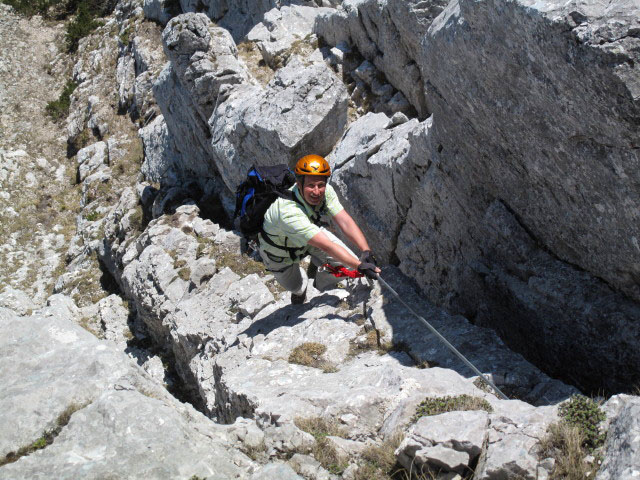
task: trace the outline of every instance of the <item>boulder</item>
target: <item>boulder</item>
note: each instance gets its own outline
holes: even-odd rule
[[[78,171],[79,179],[82,183],[89,175],[93,174],[102,167],[108,165],[109,161],[108,147],[106,142],[101,141],[88,146],[78,151],[76,158],[76,161],[78,165]]]
[[[339,139],[346,124],[347,96],[345,87],[324,63],[315,63],[307,66],[296,58],[279,71],[264,91],[254,86],[234,90],[210,120],[212,148],[218,159],[217,166],[227,186],[232,190],[240,183],[251,165],[259,158],[261,164],[293,163],[300,157],[311,152],[322,155],[327,155]]]
[[[318,15],[332,11],[332,9],[324,8],[316,8],[294,5],[284,6],[279,9],[273,9],[266,13],[262,21],[252,28],[246,36],[247,40],[256,43],[266,64],[275,69],[287,61],[293,47],[297,44],[309,42],[315,20]]]
[[[13,287],[6,286],[0,294],[0,306],[14,311],[19,315],[30,315],[36,308],[36,306],[30,297],[23,291],[14,289]]]
[[[423,417],[410,429],[407,436],[398,448],[397,455],[399,461],[405,468],[410,469],[413,464],[420,468],[430,466],[460,473],[464,473],[482,452],[488,434],[489,416],[487,412],[481,411],[447,412],[439,415]]]
[[[182,163],[182,158],[175,145],[175,140],[170,134],[166,123],[163,116],[159,115],[148,125],[140,129],[139,133],[143,144],[144,152],[144,160],[141,168],[141,172],[148,181],[161,183],[167,186],[177,184],[181,174],[180,166]]]
[[[640,476],[640,397],[627,395],[615,395],[604,406],[609,425],[605,447],[604,459],[595,480],[632,479]]]
[[[547,429],[550,424],[558,421],[557,410],[556,406],[533,408],[522,401],[503,402],[503,407],[500,411],[490,415],[490,427],[488,433],[488,444],[476,468],[476,475],[478,479],[487,480],[498,478],[510,478],[520,476],[526,478],[547,478],[550,474],[553,467],[552,463],[541,460],[538,455],[540,441],[547,435]]]

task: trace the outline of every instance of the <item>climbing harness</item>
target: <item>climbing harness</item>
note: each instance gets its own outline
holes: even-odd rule
[[[415,316],[428,327],[431,332],[442,342],[471,369],[488,385],[496,391],[502,399],[508,400],[509,398],[487,377],[483,374],[443,336],[425,319],[414,311],[387,282],[378,275],[379,282],[385,287]],[[329,264],[326,264],[321,267],[338,278],[343,277],[356,278],[363,277],[363,274],[355,270],[350,270],[342,266],[334,267]]]
[[[496,391],[502,399],[508,400],[509,398],[483,374],[467,359],[431,325],[428,321],[418,314],[406,303],[402,299],[398,293],[384,280],[378,274],[378,279],[382,285],[386,287],[410,312],[425,324],[436,337],[440,340],[457,356],[469,367],[488,385]]]

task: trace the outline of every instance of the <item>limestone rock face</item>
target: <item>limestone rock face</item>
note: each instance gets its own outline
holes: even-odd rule
[[[179,151],[177,151],[174,138],[170,136],[167,125],[162,115],[159,115],[148,125],[140,130],[140,136],[143,142],[145,158],[142,166],[141,171],[147,180],[164,184],[168,186],[177,184],[181,175],[180,166],[182,163],[182,157]]]
[[[238,85],[247,79],[247,72],[243,65],[238,62],[235,44],[229,33],[225,29],[216,27],[205,14],[184,14],[172,19],[163,32],[163,44],[167,55],[181,82],[193,100],[202,121],[206,123],[216,106],[216,101],[222,87],[226,85]]]
[[[332,183],[340,193],[344,204],[349,206],[348,210],[363,230],[368,240],[375,245],[376,254],[382,262],[396,261],[396,242],[413,199],[413,194],[418,185],[416,178],[427,167],[428,158],[423,158],[423,151],[419,148],[431,124],[430,120],[420,124],[416,119],[396,126],[384,113],[374,114],[370,113],[351,124],[337,147],[328,158],[335,173],[332,177]]]
[[[355,48],[368,59],[352,72],[361,82],[373,82],[374,66],[404,93],[419,114],[433,113],[420,133],[407,136],[407,147],[390,156],[400,161],[375,163],[379,172],[371,173],[372,163],[347,162],[344,174],[338,169],[338,184],[380,252],[418,282],[430,299],[483,325],[495,328],[508,344],[557,375],[561,375],[587,389],[603,387],[614,391],[638,380],[636,350],[625,346],[640,339],[637,282],[638,199],[634,192],[638,160],[637,38],[631,33],[637,29],[637,5],[616,6],[605,12],[599,4],[587,2],[575,10],[553,2],[532,8],[529,2],[500,5],[461,1],[446,5],[419,1],[345,1],[340,9],[318,17],[314,31],[331,44]],[[374,139],[358,133],[357,121],[334,152],[339,164],[354,148],[371,147],[366,156],[374,160],[375,147],[390,135],[368,119]],[[393,64],[397,60],[417,71],[415,84],[424,102],[401,82],[412,75]],[[404,181],[402,199],[389,194],[390,179]],[[597,375],[585,375],[584,364],[590,364]],[[378,197],[369,193],[380,189],[386,193]],[[352,194],[361,183],[368,188]]]
[[[420,63],[429,80],[429,95],[438,141],[456,173],[458,188],[479,184],[487,198],[500,198],[521,220],[535,239],[564,261],[580,267],[621,290],[636,301],[640,300],[638,229],[638,199],[633,186],[638,180],[638,104],[637,39],[626,34],[638,27],[639,5],[621,4],[607,11],[598,2],[588,2],[575,11],[563,4],[547,3],[543,7],[531,8],[528,2],[490,6],[464,0],[449,5],[433,24],[423,42],[424,54]],[[565,35],[556,34],[561,28],[571,32]],[[504,6],[504,16],[497,13]]]

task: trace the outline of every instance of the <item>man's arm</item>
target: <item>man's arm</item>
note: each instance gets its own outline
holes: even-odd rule
[[[337,213],[333,218],[347,238],[361,250],[359,251],[371,250],[363,233],[349,214],[344,209]]]

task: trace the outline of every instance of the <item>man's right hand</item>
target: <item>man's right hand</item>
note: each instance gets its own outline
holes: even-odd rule
[[[367,278],[374,279],[374,280],[378,278],[378,273],[381,271],[375,264],[366,262],[361,262],[357,268],[358,272],[364,274]]]

